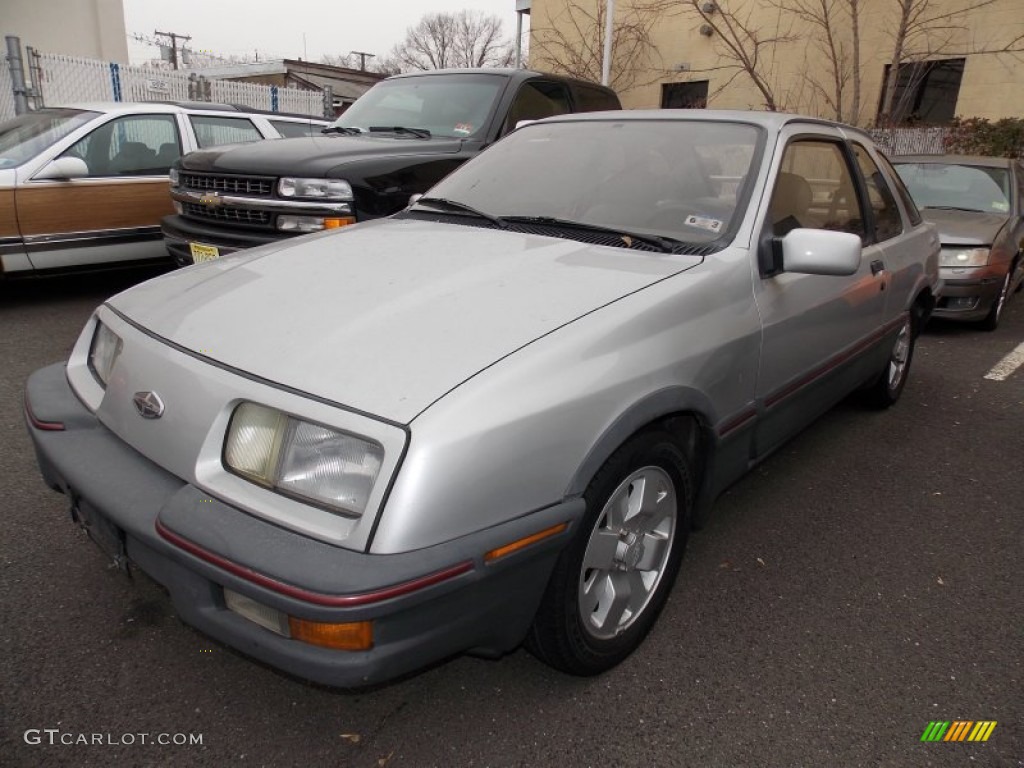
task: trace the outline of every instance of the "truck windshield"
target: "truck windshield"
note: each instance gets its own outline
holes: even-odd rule
[[[99,114],[91,111],[68,109],[45,109],[16,117],[0,124],[0,168],[6,168],[20,165],[29,160]]]
[[[764,131],[753,125],[735,122],[690,120],[568,119],[563,122],[537,123],[520,128],[439,182],[426,195],[465,204],[494,216],[516,219],[554,219],[569,223],[614,228],[697,244],[717,241],[729,234],[746,209],[750,183],[761,157]]]
[[[382,81],[361,96],[333,125],[346,128],[356,128],[362,133],[369,133],[371,128],[380,136],[384,127],[394,127],[399,129],[395,134],[402,138],[417,138],[416,133],[401,129],[424,129],[434,136],[463,138],[478,135],[485,129],[492,109],[507,80],[504,76],[475,74],[470,76],[460,75],[426,75]]]

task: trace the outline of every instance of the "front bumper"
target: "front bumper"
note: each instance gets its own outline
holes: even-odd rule
[[[283,233],[277,230],[237,229],[214,226],[178,215],[171,215],[163,218],[161,222],[161,230],[167,250],[180,267],[194,264],[189,243],[194,243],[217,247],[221,256],[228,255],[237,251],[277,242],[296,236]]]
[[[976,321],[984,319],[989,313],[994,302],[998,299],[1005,277],[1005,272],[998,274],[988,274],[966,278],[958,278],[953,270],[946,268],[941,270],[943,282],[942,292],[933,312],[934,317],[966,321]]]
[[[28,379],[25,414],[44,481],[69,496],[74,509],[84,510],[117,540],[125,557],[167,589],[182,620],[240,651],[297,676],[328,685],[357,688],[399,677],[461,652],[472,651],[495,655],[515,649],[526,634],[559,552],[570,539],[585,507],[582,499],[574,499],[440,545],[408,553],[375,555],[339,548],[269,524],[216,499],[160,468],[110,432],[76,399],[67,382],[63,364],[39,370]],[[281,636],[225,608],[224,587],[284,613],[308,621],[336,623],[373,621],[374,646],[359,652],[328,649]],[[486,563],[484,553],[565,521],[567,530],[508,556]]]

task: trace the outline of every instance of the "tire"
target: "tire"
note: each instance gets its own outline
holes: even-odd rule
[[[864,391],[863,398],[866,404],[872,407],[882,409],[888,408],[898,401],[906,383],[911,365],[917,334],[914,311],[907,313],[893,342],[887,362],[878,376]]]
[[[666,601],[678,572],[690,527],[693,502],[693,483],[687,458],[677,442],[662,428],[653,428],[630,439],[607,460],[583,494],[588,508],[576,535],[557,562],[526,642],[528,649],[543,662],[566,673],[583,676],[597,675],[619,664],[639,646],[655,622]]]
[[[1011,278],[1015,271],[1015,265],[1011,264],[1005,277],[998,296],[994,302],[987,316],[979,322],[979,326],[982,330],[991,331],[996,330],[1001,319],[1002,313],[1009,295],[1009,290]]]

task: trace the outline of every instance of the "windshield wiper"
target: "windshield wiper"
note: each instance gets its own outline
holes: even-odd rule
[[[683,242],[673,238],[650,234],[632,232],[616,228],[545,216],[504,216],[503,221],[510,223],[542,224],[594,232],[611,234],[619,236],[627,246],[631,246],[633,241],[641,242],[652,246],[665,253],[671,253]]]
[[[974,208],[955,206],[923,206],[924,209],[939,210],[949,210],[969,212],[985,213],[986,211],[980,209]]]
[[[322,129],[321,132],[325,134],[336,133],[347,135],[358,135],[362,132],[359,128],[346,126],[333,125]]]
[[[371,126],[367,129],[371,132],[389,132],[399,134],[405,134],[412,135],[418,138],[422,138],[427,139],[431,138],[431,134],[429,130],[422,128],[412,128],[401,126]]]
[[[457,211],[467,213],[494,223],[498,227],[503,229],[507,227],[507,221],[501,217],[481,211],[467,204],[457,201],[444,198],[434,197],[421,197],[416,201],[415,205],[423,205],[443,210]]]

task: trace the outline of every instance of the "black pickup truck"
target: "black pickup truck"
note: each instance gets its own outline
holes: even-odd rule
[[[466,69],[433,71],[392,77],[375,85],[319,136],[220,147],[188,153],[170,170],[171,188],[176,214],[164,218],[161,226],[166,246],[179,265],[185,265],[289,237],[392,214],[404,208],[413,194],[423,193],[451,171],[512,130],[521,122],[571,112],[620,109],[619,99],[611,89],[593,83],[521,69]]]

